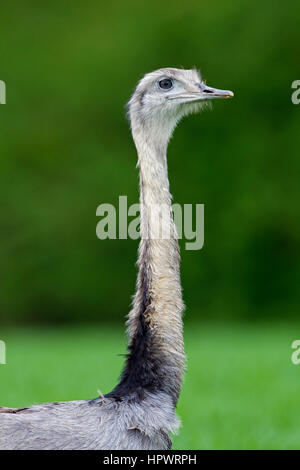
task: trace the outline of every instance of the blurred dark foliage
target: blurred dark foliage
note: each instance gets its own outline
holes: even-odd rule
[[[77,321],[122,321],[129,308],[130,298],[134,291],[136,272],[135,262],[138,242],[130,240],[98,240],[95,235],[97,206],[104,202],[117,204],[119,195],[128,195],[129,204],[138,201],[138,180],[135,149],[131,139],[124,106],[139,78],[145,73],[160,67],[199,67],[209,85],[234,90],[235,100],[214,103],[213,110],[188,118],[178,127],[169,148],[169,168],[171,187],[175,203],[205,203],[205,245],[201,251],[185,251],[182,241],[182,280],[187,307],[186,320],[219,318],[230,319],[283,319],[298,316],[300,296],[299,204],[300,144],[299,122],[300,107],[291,103],[291,82],[300,78],[299,2],[291,1],[288,6],[276,1],[223,1],[149,2],[49,1],[39,2],[31,0],[13,6],[8,2],[1,5],[0,79],[7,84],[7,104],[0,106],[1,177],[0,194],[1,205],[0,258],[1,267],[0,310],[1,323]]]

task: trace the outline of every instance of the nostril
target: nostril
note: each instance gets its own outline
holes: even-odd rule
[[[199,83],[197,84],[200,89],[202,92],[203,93],[213,93],[213,90],[208,87],[204,84],[203,83]]]

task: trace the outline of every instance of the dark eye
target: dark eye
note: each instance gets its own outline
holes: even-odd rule
[[[167,79],[163,79],[159,81],[159,87],[164,90],[167,90],[172,88],[173,86],[173,81],[171,79],[165,78]]]

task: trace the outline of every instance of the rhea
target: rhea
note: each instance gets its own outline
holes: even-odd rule
[[[175,412],[181,387],[185,364],[182,322],[183,305],[180,276],[180,258],[176,229],[172,214],[166,155],[169,140],[176,125],[183,116],[200,111],[204,104],[209,100],[233,97],[232,91],[215,89],[205,85],[198,71],[170,68],[162,68],[146,75],[139,82],[128,104],[128,113],[133,137],[137,150],[140,181],[141,235],[138,256],[138,276],[132,308],[128,316],[128,352],[119,382],[110,393],[91,400],[47,403],[20,409],[0,408],[0,449],[131,449],[160,450],[172,448],[171,436],[180,425]],[[161,219],[152,208],[161,205],[168,208],[168,216]],[[157,226],[162,219],[168,237],[157,237]]]

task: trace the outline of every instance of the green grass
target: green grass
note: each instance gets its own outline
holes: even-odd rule
[[[290,325],[214,325],[187,326],[185,333],[186,349],[188,360],[188,367],[178,409],[183,425],[178,436],[174,437],[174,448],[182,449],[300,449],[300,413],[299,409],[300,395],[300,367],[291,363],[291,342],[300,337],[300,326]],[[0,336],[7,344],[7,365],[0,365],[0,403],[5,406],[20,407],[39,402],[93,398],[99,388],[104,393],[109,391],[116,382],[123,360],[118,354],[125,351],[125,339],[121,329],[96,326],[90,328],[24,329],[1,331]]]

